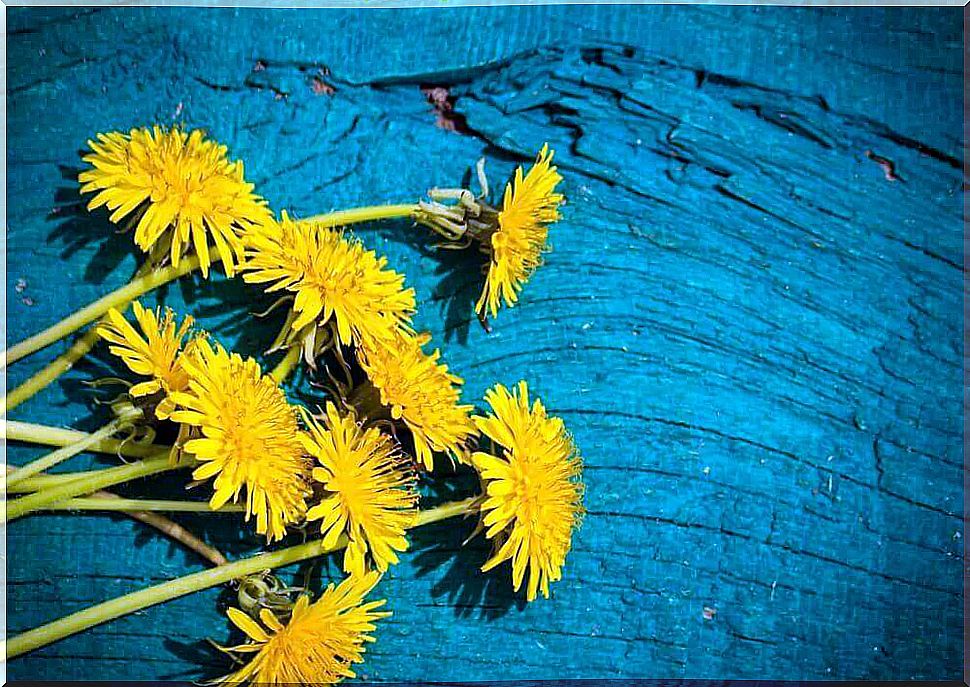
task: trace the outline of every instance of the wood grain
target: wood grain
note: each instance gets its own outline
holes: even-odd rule
[[[380,586],[395,614],[382,628],[361,672],[365,680],[638,677],[951,679],[959,674],[962,607],[962,204],[961,23],[959,10],[547,6],[531,8],[335,11],[152,9],[12,9],[8,11],[7,340],[20,340],[124,281],[136,265],[130,240],[77,205],[77,152],[95,132],[159,122],[205,128],[238,155],[273,207],[302,215],[375,202],[408,202],[431,186],[456,185],[482,154],[495,188],[546,141],[555,149],[569,203],[551,237],[554,248],[514,309],[502,312],[487,336],[471,315],[480,277],[474,255],[439,255],[417,228],[393,222],[360,231],[365,243],[385,253],[419,294],[419,325],[432,332],[475,403],[490,384],[526,378],[568,424],[585,456],[588,513],[553,599],[524,606],[509,591],[505,574],[478,575],[487,550],[480,539],[460,550],[468,524],[440,524],[422,535]],[[117,516],[36,516],[11,524],[8,536],[8,628],[15,632],[95,602],[199,567],[192,555]],[[199,640],[226,640],[225,594],[213,590],[108,624],[10,663],[12,678],[194,679],[227,669]],[[161,301],[190,311],[241,352],[257,354],[271,342],[276,318],[253,327],[247,314],[265,301],[240,282],[195,279],[160,292]],[[108,370],[104,352],[13,413],[20,419],[91,429],[105,418],[79,383]],[[180,516],[231,556],[259,546],[240,522]],[[421,88],[447,87],[455,112],[444,128]],[[13,385],[63,349],[57,346],[10,368]],[[182,485],[156,481],[133,489],[180,493]],[[11,463],[34,454],[10,445]],[[338,566],[325,560],[317,572],[337,576]],[[71,469],[105,460],[81,457]]]

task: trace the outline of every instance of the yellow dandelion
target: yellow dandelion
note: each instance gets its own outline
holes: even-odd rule
[[[233,608],[228,609],[228,619],[248,636],[246,644],[225,649],[232,654],[254,654],[251,660],[237,671],[220,679],[220,683],[263,685],[331,685],[356,675],[351,668],[353,664],[362,662],[366,643],[372,642],[376,620],[390,616],[390,612],[376,610],[385,604],[385,600],[363,601],[380,579],[380,573],[373,572],[360,576],[350,576],[336,586],[330,584],[317,601],[310,603],[308,595],[302,595],[294,606],[289,620],[284,624],[268,609],[261,610],[258,622],[240,610]]]
[[[207,276],[210,264],[209,243],[210,237],[228,275],[232,276],[237,263],[243,259],[242,234],[270,215],[265,201],[253,193],[253,185],[245,181],[242,161],[228,161],[226,147],[205,139],[203,132],[197,130],[187,133],[176,128],[168,130],[157,127],[131,130],[128,134],[117,132],[102,134],[88,144],[92,152],[82,159],[93,167],[79,174],[82,193],[96,192],[88,206],[89,210],[105,205],[112,213],[110,218],[115,224],[132,214],[137,221],[134,242],[145,252],[169,253],[172,264],[177,266],[190,244],[198,256],[203,274]]]
[[[503,449],[501,457],[478,451],[471,458],[481,477],[485,494],[482,512],[487,539],[496,539],[497,550],[482,568],[485,572],[511,558],[514,589],[518,592],[528,566],[527,600],[535,600],[538,589],[548,599],[550,582],[560,579],[565,557],[570,549],[572,532],[581,519],[583,486],[579,479],[582,466],[575,447],[560,418],[547,416],[545,407],[536,399],[530,409],[527,385],[523,380],[514,394],[500,383],[486,393],[486,400],[492,408],[492,415],[474,418],[479,430]]]
[[[548,224],[560,219],[559,207],[565,198],[554,190],[562,177],[551,164],[554,153],[544,144],[533,167],[524,176],[522,166],[516,169],[514,180],[506,186],[502,208],[498,214],[498,229],[492,234],[485,248],[490,257],[485,286],[475,308],[481,316],[489,312],[496,317],[502,298],[509,307],[514,305],[524,284],[539,264],[547,245]]]
[[[270,283],[266,292],[285,291],[295,294],[287,343],[299,337],[302,330],[312,324],[322,326],[333,320],[341,343],[345,345],[368,338],[386,339],[396,330],[408,330],[411,316],[415,309],[414,289],[404,289],[404,276],[386,267],[387,260],[364,248],[358,240],[344,236],[342,232],[321,223],[295,222],[284,212],[279,222],[270,222],[248,237],[244,279],[251,283]]]
[[[464,460],[466,442],[477,432],[469,414],[473,406],[460,404],[460,386],[464,380],[448,371],[448,366],[440,362],[440,351],[436,349],[430,356],[421,348],[430,341],[430,334],[416,336],[399,335],[378,345],[364,345],[359,350],[359,361],[370,383],[379,394],[380,404],[389,409],[392,419],[404,421],[413,438],[416,458],[430,471],[433,467],[433,453],[444,451],[460,461]]]
[[[171,394],[179,408],[170,415],[173,420],[195,428],[200,436],[185,443],[184,448],[203,464],[193,472],[194,479],[203,480],[214,476],[214,493],[210,501],[210,508],[218,509],[230,500],[237,502],[242,489],[246,490],[247,519],[255,514],[257,534],[266,534],[268,539],[277,540],[284,537],[287,525],[301,520],[306,511],[307,475],[308,462],[304,456],[296,410],[288,404],[284,394],[270,376],[262,374],[258,363],[201,340],[194,355],[183,363],[190,377],[186,391]]]
[[[99,335],[109,343],[109,351],[121,359],[133,373],[150,379],[134,385],[128,390],[132,397],[142,397],[164,391],[165,397],[159,401],[155,411],[158,418],[165,419],[174,407],[168,395],[173,392],[182,391],[187,387],[189,378],[183,364],[185,354],[182,350],[182,342],[194,321],[191,316],[186,316],[180,325],[176,326],[175,315],[171,309],[166,309],[163,316],[158,309],[149,311],[136,301],[132,305],[135,319],[142,333],[138,332],[117,309],[111,308],[97,330]],[[194,338],[186,348],[194,346]]]
[[[412,473],[407,469],[406,459],[398,450],[392,439],[375,427],[364,429],[351,414],[341,416],[334,404],[327,403],[323,427],[308,415],[304,416],[309,429],[304,441],[306,451],[318,460],[320,467],[313,468],[312,477],[325,491],[324,499],[307,512],[307,521],[321,520],[321,531],[325,546],[334,546],[341,534],[346,534],[349,542],[344,556],[344,571],[361,576],[365,569],[365,556],[369,552],[376,568],[382,572],[399,561],[395,551],[405,551],[408,546],[406,531],[414,523],[418,498]]]

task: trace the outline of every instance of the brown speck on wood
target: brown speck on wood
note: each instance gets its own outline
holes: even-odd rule
[[[430,103],[437,109],[444,111],[449,111],[453,108],[449,100],[450,94],[448,88],[442,87],[427,87],[421,89]]]
[[[320,76],[314,76],[311,83],[311,87],[314,94],[331,96],[337,91],[332,85],[328,83]]]
[[[902,181],[902,179],[896,174],[894,162],[876,154],[870,150],[866,150],[865,153],[866,157],[877,163],[882,168],[886,181]]]
[[[455,98],[447,87],[441,86],[428,85],[419,87],[436,114],[435,125],[443,130],[461,133],[468,133],[468,127],[464,116],[454,110]]]

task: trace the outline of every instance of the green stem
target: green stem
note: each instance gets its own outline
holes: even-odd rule
[[[419,527],[461,515],[465,515],[474,513],[478,511],[478,506],[480,499],[479,495],[459,501],[448,502],[432,508],[420,511],[412,527],[413,528]]]
[[[194,256],[181,262],[178,268],[169,267],[155,271],[153,261],[149,260],[142,264],[128,284],[108,294],[41,332],[30,337],[8,349],[0,358],[0,368],[4,368],[20,359],[57,341],[105,314],[111,308],[125,308],[137,297],[155,287],[194,270],[198,267],[198,258]]]
[[[110,620],[201,590],[265,570],[276,568],[318,556],[346,546],[346,539],[342,537],[332,548],[324,547],[320,539],[270,553],[266,553],[185,576],[122,596],[83,610],[21,634],[7,641],[7,656],[8,660]],[[478,501],[477,497],[463,501],[445,504],[422,512],[416,523],[416,527],[459,515],[475,512]]]
[[[150,526],[197,553],[214,565],[221,565],[228,562],[224,555],[213,547],[207,544],[180,525],[155,512],[136,510],[123,510],[123,514]],[[122,500],[119,496],[107,491],[102,490],[93,493],[92,496],[103,502],[107,500]],[[19,486],[31,481],[55,476],[43,474],[36,477],[25,480]],[[73,499],[63,503],[71,503],[84,499]],[[12,468],[6,467],[7,475]],[[58,508],[56,503],[51,509]],[[130,502],[132,499],[124,499]],[[76,478],[76,474],[71,477]]]
[[[6,518],[0,522],[8,522],[45,507],[50,504],[97,491],[116,484],[182,467],[181,464],[172,465],[167,451],[162,455],[125,465],[91,472],[86,476],[6,502]]]
[[[90,447],[90,446],[110,437],[125,426],[129,426],[134,419],[142,415],[140,410],[135,409],[125,413],[92,434],[88,435],[76,443],[62,447],[39,458],[15,470],[6,476],[6,484],[8,488],[20,482],[24,479],[51,468],[67,460]]]
[[[108,511],[171,512],[238,513],[245,512],[245,506],[238,504],[227,504],[217,510],[213,511],[207,502],[197,501],[124,498],[107,498],[94,496],[90,497],[73,498],[44,506],[43,510],[56,511],[64,510],[75,511]]]
[[[177,269],[170,266],[135,278],[128,284],[110,293],[69,316],[55,325],[15,345],[0,356],[0,369],[68,335],[89,323],[101,317],[112,307],[125,308],[135,299],[147,292],[193,271],[199,267],[198,255],[182,259]],[[36,394],[69,369],[95,345],[99,339],[96,329],[92,328],[67,351],[11,392],[0,405],[8,412]],[[375,220],[414,216],[419,207],[414,204],[399,204],[354,208],[317,215],[308,219],[332,226],[339,226]]]
[[[270,376],[275,380],[277,384],[282,384],[297,365],[300,359],[302,350],[301,345],[293,345],[287,351],[286,355],[274,369],[270,372]]]
[[[18,406],[41,390],[45,388],[58,377],[69,369],[95,346],[99,339],[96,329],[90,329],[75,341],[68,350],[17,387],[4,398],[2,406],[8,412]]]
[[[154,271],[134,279],[126,285],[108,294],[44,331],[18,344],[6,352],[4,360],[8,364],[60,339],[102,316],[111,308],[125,309],[134,300],[148,291],[191,272],[198,267],[198,256],[193,256],[181,261],[178,268],[169,267]],[[8,394],[2,402],[7,413],[43,389],[69,369],[93,348],[100,338],[95,326],[79,338],[68,350]]]
[[[86,477],[102,471],[102,469],[88,471],[60,473],[48,475],[49,474],[42,474],[27,478],[12,486],[8,486],[7,490],[8,494],[13,493],[28,493],[48,489],[54,486],[62,485],[82,477]],[[7,466],[7,470],[12,470],[11,466]]]
[[[12,420],[6,420],[5,425],[5,437],[7,441],[18,441],[56,447],[65,447],[89,440],[92,435],[80,431]],[[103,438],[88,445],[85,450],[103,454],[133,458],[142,458],[171,449],[165,445],[145,444],[108,438]]]
[[[413,217],[419,210],[418,204],[393,204],[361,207],[315,215],[299,221],[306,222],[322,223],[332,227],[384,219]]]

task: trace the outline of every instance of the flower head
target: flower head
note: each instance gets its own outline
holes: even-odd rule
[[[300,337],[300,332],[310,325],[322,326],[333,320],[340,342],[346,345],[366,339],[386,339],[398,330],[408,330],[411,316],[415,309],[414,290],[404,288],[404,277],[387,267],[387,260],[364,248],[358,240],[344,236],[340,231],[321,223],[292,221],[284,211],[279,222],[271,221],[249,236],[246,249],[245,280],[251,283],[271,283],[266,292],[285,290],[295,295],[287,342]]]
[[[147,310],[137,301],[131,304],[141,335],[116,308],[108,310],[106,318],[98,327],[97,333],[109,343],[109,351],[121,359],[132,372],[149,379],[132,386],[129,391],[131,396],[138,397],[164,392],[165,396],[156,407],[156,415],[164,420],[174,407],[168,394],[184,390],[188,384],[189,378],[182,362],[186,354],[182,349],[182,342],[194,321],[191,316],[186,316],[180,325],[176,326],[175,315],[171,309],[166,309],[164,316],[157,310]],[[186,349],[194,347],[196,339],[191,339]]]
[[[485,286],[476,306],[479,313],[491,312],[496,317],[502,298],[509,307],[514,305],[523,286],[540,262],[542,252],[546,250],[548,229],[547,225],[560,219],[559,208],[565,198],[554,190],[563,178],[551,164],[554,153],[545,144],[531,169],[524,176],[522,166],[516,169],[514,180],[506,186],[502,208],[498,214],[498,230],[491,235],[487,251],[491,255]]]
[[[240,236],[269,215],[265,200],[253,193],[253,185],[244,180],[242,162],[229,162],[226,147],[209,140],[198,130],[187,133],[176,128],[168,130],[156,127],[131,130],[128,134],[117,132],[99,134],[97,142],[89,141],[91,152],[83,158],[93,167],[79,174],[82,193],[96,192],[88,207],[92,209],[105,205],[112,211],[110,218],[116,224],[133,213],[137,221],[134,240],[144,252],[168,252],[173,265],[178,265],[188,246],[194,246],[203,274],[207,275],[210,262],[208,241],[212,240],[228,275],[233,276],[235,265],[243,259],[243,244]]]
[[[299,598],[285,624],[266,608],[259,613],[260,623],[238,609],[230,608],[227,613],[231,621],[248,636],[249,642],[226,650],[231,653],[254,654],[251,660],[237,671],[221,679],[221,683],[244,683],[264,685],[332,685],[346,678],[355,678],[351,665],[362,662],[366,643],[375,641],[371,634],[376,620],[389,616],[389,612],[375,610],[384,605],[385,599],[363,603],[364,598],[379,581],[380,573],[373,572],[360,576],[350,576],[336,586],[330,584],[317,601],[311,603],[305,594]]]
[[[363,345],[359,351],[359,360],[372,386],[378,392],[381,404],[389,409],[393,420],[402,420],[410,431],[414,442],[416,458],[430,471],[433,467],[433,452],[446,452],[462,461],[468,439],[475,434],[475,427],[469,416],[472,406],[460,404],[460,386],[464,381],[448,371],[447,365],[439,362],[440,351],[436,349],[431,355],[426,354],[422,348],[431,339],[429,334],[415,336],[399,335],[379,345]]]
[[[262,375],[259,365],[254,360],[241,357],[207,341],[201,341],[196,354],[183,362],[190,377],[186,391],[171,394],[179,409],[171,414],[172,420],[197,428],[200,437],[189,440],[183,447],[203,464],[192,473],[195,479],[202,480],[215,477],[210,507],[216,510],[230,500],[237,501],[242,490],[246,490],[247,518],[255,514],[257,532],[273,540],[283,538],[287,524],[298,522],[306,513],[307,475],[308,462],[304,456],[296,410],[288,404],[284,394],[271,377]]]
[[[365,554],[369,551],[375,565],[381,572],[398,561],[395,551],[405,551],[409,545],[404,534],[415,520],[418,496],[414,486],[413,473],[408,470],[406,460],[390,437],[374,427],[364,429],[352,415],[341,415],[333,403],[327,403],[323,427],[308,415],[304,416],[310,430],[303,440],[307,453],[315,457],[320,465],[312,470],[312,479],[326,491],[323,500],[308,511],[307,521],[320,520],[324,546],[333,546],[341,534],[346,534],[349,541],[344,560],[344,571],[361,576],[365,568]]]
[[[481,476],[485,497],[482,510],[487,539],[496,539],[497,550],[481,570],[486,571],[511,558],[514,590],[518,591],[528,567],[527,599],[532,602],[540,589],[547,599],[549,582],[560,579],[565,557],[570,549],[572,531],[578,525],[583,512],[582,503],[583,486],[579,480],[582,466],[574,445],[560,418],[547,416],[545,407],[538,399],[530,406],[526,382],[520,382],[516,392],[510,393],[501,383],[486,393],[486,400],[492,408],[492,415],[474,418],[478,429],[503,449],[501,457],[477,451],[472,459]]]

